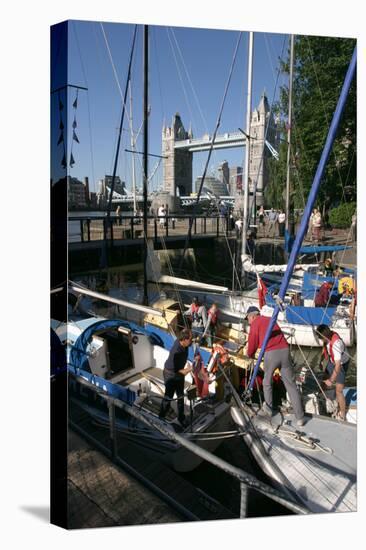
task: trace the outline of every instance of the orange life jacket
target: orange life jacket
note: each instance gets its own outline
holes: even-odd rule
[[[223,347],[222,345],[218,344],[214,344],[213,348],[212,349],[212,353],[218,352],[219,353],[218,360],[220,361],[221,365],[223,365],[227,362],[229,358],[229,354],[228,350]]]
[[[197,392],[199,397],[203,398],[208,396],[209,392],[209,376],[208,374],[201,356],[196,356],[194,362],[193,370],[192,372],[195,384],[197,388]]]
[[[335,342],[341,339],[339,335],[337,333],[333,332],[332,336],[329,342],[329,354],[328,352],[327,345],[325,345],[323,349],[323,353],[324,357],[328,360],[330,359],[333,364],[335,364],[333,349],[333,346]]]

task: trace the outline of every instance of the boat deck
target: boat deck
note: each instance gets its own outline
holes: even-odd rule
[[[356,511],[356,456],[356,425],[331,419],[317,415],[311,416],[306,416],[306,424],[300,428],[295,428],[295,420],[293,415],[279,413],[270,419],[255,415],[251,419],[251,423],[267,454],[279,468],[280,472],[276,481],[283,484],[314,512],[349,511]],[[257,459],[265,463],[266,459],[263,455],[259,456],[257,447]]]

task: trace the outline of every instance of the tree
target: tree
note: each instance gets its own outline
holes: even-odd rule
[[[304,207],[316,170],[340,93],[356,42],[354,39],[326,37],[295,36],[295,58],[293,92],[293,115],[292,130],[291,161],[292,198],[294,207]],[[356,81],[354,80],[351,87],[347,102],[319,192],[318,205],[328,205],[356,197]],[[278,190],[285,183],[287,145],[280,149],[280,157],[277,167],[273,167],[274,161],[270,163],[270,172],[273,179],[271,185]],[[288,87],[282,87],[280,91],[280,99],[276,107],[284,119],[288,118]],[[289,55],[287,61],[282,62],[281,71],[289,75]],[[283,137],[286,138],[285,127]]]

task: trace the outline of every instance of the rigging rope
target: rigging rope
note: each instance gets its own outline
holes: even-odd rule
[[[278,84],[279,77],[281,72],[281,66],[279,65],[277,72],[277,76],[273,93],[272,101],[270,106],[270,110],[268,114],[268,123],[266,124],[264,138],[263,148],[258,167],[257,175],[254,182],[252,199],[251,204],[249,210],[251,212],[253,208],[256,195],[259,175],[264,161],[265,150],[265,142],[267,139],[268,131],[270,127],[271,118],[272,114],[274,100]],[[246,232],[247,232],[249,228],[251,217],[251,215],[248,215],[247,223],[247,227],[241,229]],[[283,55],[286,38],[285,36],[283,43],[281,53],[280,60],[281,62]],[[249,148],[251,145],[249,142]],[[255,211],[253,215],[256,215]]]
[[[174,49],[172,41],[169,34],[169,27],[166,27],[166,31],[169,41],[173,55],[173,56],[176,66],[183,91],[187,106],[192,120],[193,120],[193,115],[190,103],[188,97],[186,89],[178,63],[178,62]]]
[[[204,172],[200,183],[200,187],[198,192],[197,197],[193,210],[193,214],[197,213],[197,209],[202,190],[208,167],[212,153],[214,144],[218,129],[221,123],[221,118],[227,95],[237,55],[242,34],[240,31],[237,41],[231,65],[225,89],[221,104],[217,121],[213,136],[211,142],[207,160],[206,163]],[[190,240],[193,222],[193,216],[190,220],[188,233],[183,251],[181,258],[180,267],[182,267],[186,250],[187,250],[188,244]]]
[[[202,111],[200,103],[197,94],[190,76],[180,47],[175,34],[174,29],[170,26],[170,30],[176,45],[179,54],[183,65],[184,70],[191,88],[192,92],[198,108],[199,113],[203,122],[203,123],[206,133],[208,133],[208,127],[207,122]]]

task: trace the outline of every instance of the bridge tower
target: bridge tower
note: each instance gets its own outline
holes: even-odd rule
[[[264,138],[267,124],[269,124],[267,135],[267,140],[276,150],[278,146],[278,133],[275,121],[270,111],[269,103],[265,92],[263,92],[260,102],[257,108],[252,112],[250,128],[250,134],[253,138],[250,144],[250,160],[249,173],[250,183],[249,188],[252,192],[256,181],[257,181],[256,203],[258,207],[263,204],[263,192],[269,180],[268,163],[268,159],[271,155],[269,151],[265,146],[265,142]],[[263,154],[263,161],[260,160]]]
[[[187,132],[184,127],[180,117],[179,113],[176,113],[172,120],[171,128],[163,126],[162,133],[163,176],[163,189],[171,195],[175,197],[179,193],[180,196],[189,195],[192,191],[192,169],[193,153],[187,150],[178,150],[174,148],[175,141],[190,139],[192,138],[192,131]]]

